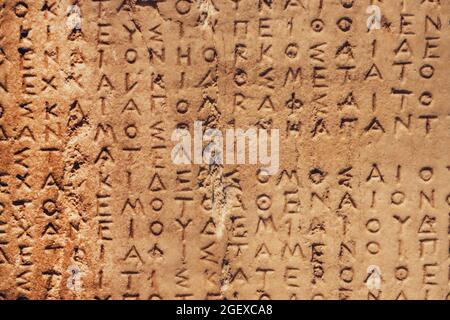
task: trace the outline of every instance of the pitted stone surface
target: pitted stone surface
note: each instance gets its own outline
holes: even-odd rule
[[[278,0],[32,0],[0,0],[0,297],[4,299],[445,299],[449,298],[449,218],[450,214],[449,87],[450,5],[448,1]],[[259,164],[177,164],[172,160],[173,132],[181,127],[193,133],[195,121],[202,121],[203,129],[279,129],[279,169],[267,177]]]

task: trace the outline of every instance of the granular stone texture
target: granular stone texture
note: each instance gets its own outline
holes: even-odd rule
[[[0,297],[4,299],[449,299],[450,134],[450,3],[445,0],[146,0],[0,0]],[[268,173],[260,148],[252,149],[250,137],[241,146],[248,146],[243,161],[205,161],[205,151],[219,139],[209,136],[232,129],[278,137],[265,146],[272,154],[272,172]],[[191,141],[196,158],[180,146],[180,131]],[[214,148],[213,156],[224,155]]]

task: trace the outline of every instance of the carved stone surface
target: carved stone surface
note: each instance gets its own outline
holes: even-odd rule
[[[0,0],[0,298],[9,299],[443,299],[449,298],[450,162],[449,156],[450,98],[450,5],[448,1],[416,0],[407,1],[319,0]],[[177,128],[192,133],[200,120],[200,131],[238,129],[279,130],[279,164],[269,176],[261,163],[177,163],[173,157]]]

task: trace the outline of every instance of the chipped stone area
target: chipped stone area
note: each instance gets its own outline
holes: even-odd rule
[[[279,0],[0,0],[0,299],[449,299],[450,154],[448,146],[450,133],[449,82],[450,5],[447,1]],[[209,143],[195,141],[196,123],[201,122],[199,132],[254,129],[279,131],[279,167],[269,176],[260,162],[250,163],[251,155],[247,154],[244,163],[208,163],[193,156],[190,163],[175,163],[172,153],[177,144],[172,135],[177,130],[193,133],[192,149],[198,143],[206,150]]]

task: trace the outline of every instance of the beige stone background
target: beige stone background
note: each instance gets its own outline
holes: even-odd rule
[[[4,299],[445,299],[449,297],[449,216],[450,212],[449,109],[450,90],[449,81],[450,5],[448,1],[404,0],[377,1],[349,0],[170,0],[163,1],[109,0],[0,0],[0,297]],[[181,125],[192,130],[194,120],[203,120],[208,128],[263,128],[280,130],[280,170],[270,177],[258,174],[258,165],[174,165],[170,159],[172,131]],[[368,5],[376,5],[381,10],[380,28],[368,29]],[[79,8],[81,24],[73,28],[74,14],[71,5]]]

